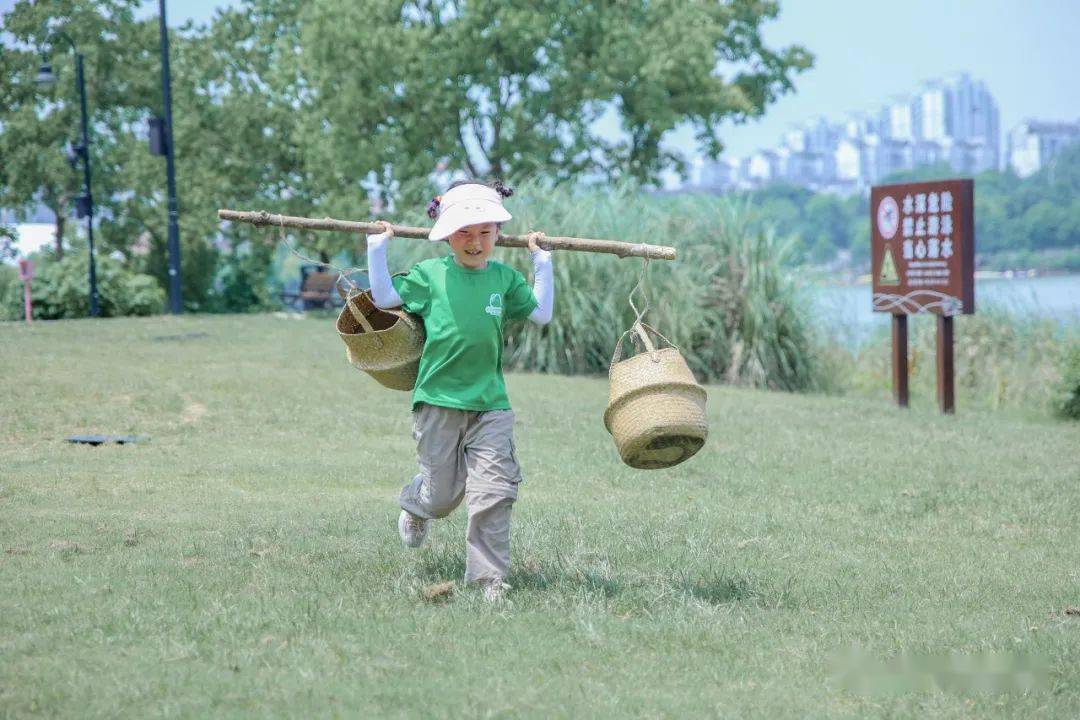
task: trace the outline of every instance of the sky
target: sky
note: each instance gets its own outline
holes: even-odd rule
[[[817,56],[814,68],[795,77],[796,92],[771,105],[762,120],[739,126],[727,124],[722,133],[727,155],[738,157],[778,144],[780,136],[791,127],[818,116],[838,121],[850,112],[874,110],[895,96],[913,93],[923,81],[964,71],[985,82],[999,105],[1003,133],[1027,118],[1080,121],[1080,84],[1075,76],[1080,68],[1080,0],[902,0],[781,0],[781,16],[765,25],[764,35],[768,47],[801,44]],[[208,22],[218,6],[233,4],[228,0],[175,0],[167,5],[169,25],[176,26],[189,20]],[[683,128],[670,133],[664,142],[689,156],[696,155],[691,130]],[[157,2],[145,2],[146,15],[157,13]],[[0,13],[11,8],[15,0],[0,0]],[[605,132],[618,132],[613,122],[604,126]]]

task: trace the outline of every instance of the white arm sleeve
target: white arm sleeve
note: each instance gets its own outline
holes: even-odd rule
[[[539,325],[546,325],[551,321],[553,313],[554,291],[553,270],[550,252],[541,249],[532,254],[534,270],[534,281],[533,292],[538,301],[538,305],[529,316],[529,320]]]
[[[374,303],[377,308],[384,309],[401,306],[403,301],[393,286],[388,268],[386,254],[386,242],[389,236],[384,233],[368,236],[367,243],[367,255],[369,279]]]

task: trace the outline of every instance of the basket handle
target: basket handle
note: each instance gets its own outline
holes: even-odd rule
[[[383,347],[383,340],[375,330],[370,321],[367,317],[353,301],[354,298],[357,298],[364,293],[355,293],[346,298],[346,306],[351,314],[361,326],[366,334],[370,334],[374,339],[378,347]]]
[[[374,333],[374,329],[366,315],[352,302],[353,298],[359,297],[359,293],[348,296],[346,304],[351,314],[367,333]]]
[[[632,327],[621,335],[616,345],[614,353],[610,364],[614,364],[620,356],[623,343],[625,339],[630,333],[634,333],[639,337],[649,354],[652,362],[659,362],[656,348],[646,332],[648,331],[659,337],[670,346],[677,349],[677,346],[660,333],[654,328],[642,322],[636,321]]]

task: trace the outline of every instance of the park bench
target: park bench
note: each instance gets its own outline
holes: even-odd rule
[[[338,274],[321,270],[318,265],[303,265],[301,269],[301,280],[298,290],[282,292],[280,296],[281,300],[299,310],[322,309],[330,308],[340,303],[335,287]]]

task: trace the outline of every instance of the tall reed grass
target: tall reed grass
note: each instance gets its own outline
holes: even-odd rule
[[[677,261],[650,261],[645,288],[650,301],[645,320],[679,347],[699,380],[790,391],[813,390],[887,397],[891,383],[888,334],[856,351],[828,334],[823,323],[814,324],[812,288],[796,282],[798,269],[788,266],[794,239],[781,239],[755,219],[755,209],[747,202],[709,195],[655,196],[631,184],[590,188],[554,186],[532,179],[518,184],[509,204],[515,218],[503,231],[513,233],[540,229],[549,234],[600,238],[677,247]],[[642,259],[563,251],[554,254],[556,301],[553,322],[542,328],[526,322],[510,327],[504,364],[507,368],[568,374],[605,374],[618,339],[631,325],[635,315],[627,299],[640,278]],[[956,360],[958,402],[993,409],[1024,408],[1045,412],[1064,391],[1060,389],[1066,352],[1077,345],[1077,333],[1033,314],[983,305],[978,314],[957,321]],[[913,318],[910,368],[913,399],[934,397],[934,324],[931,318]],[[404,240],[390,244],[391,271],[405,271],[418,260],[447,253],[446,245]],[[497,249],[495,257],[530,274],[528,255],[519,249]],[[428,223],[421,207],[394,214],[400,221],[421,225]]]
[[[1080,333],[1075,326],[1063,326],[1053,319],[1013,308],[983,303],[976,314],[957,317],[955,321],[954,349],[957,402],[959,407],[1001,410],[1032,411],[1040,415],[1048,415],[1059,405],[1070,355],[1080,352]],[[891,337],[885,332],[866,346],[851,353],[832,353],[834,371],[841,377],[840,390],[857,394],[887,397],[891,389]],[[912,316],[909,322],[909,385],[913,403],[933,403],[936,396],[936,324],[934,316]]]
[[[649,261],[645,287],[650,303],[644,320],[679,347],[699,379],[786,390],[805,390],[820,387],[822,378],[814,357],[807,315],[809,306],[782,267],[789,248],[770,233],[750,230],[747,207],[712,196],[657,198],[630,184],[589,188],[549,185],[539,180],[519,184],[509,203],[515,218],[505,232],[540,230],[552,234],[676,246],[679,255],[677,261]],[[510,329],[505,364],[507,368],[572,374],[606,373],[618,338],[629,329],[635,316],[628,299],[642,271],[643,259],[564,251],[554,253],[556,296],[554,319],[544,328],[525,323]],[[446,251],[443,246],[426,246],[411,241],[395,244],[390,259],[402,270],[416,260]],[[520,250],[498,249],[496,258],[528,272],[528,256]],[[644,297],[637,295],[638,307],[644,306]]]

